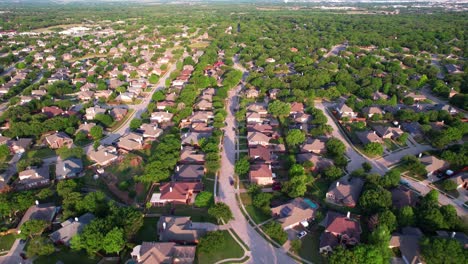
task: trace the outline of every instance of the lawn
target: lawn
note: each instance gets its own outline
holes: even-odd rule
[[[133,242],[136,244],[140,244],[143,242],[156,242],[158,241],[157,230],[157,223],[160,219],[158,217],[150,218],[146,217],[148,218],[144,218],[144,224],[136,234]]]
[[[174,205],[171,209],[171,205],[167,205],[163,207],[153,207],[148,210],[148,213],[155,214],[179,216],[190,216],[193,222],[209,222],[217,224],[216,220],[208,214],[208,208],[196,208],[189,205]]]
[[[7,251],[10,249],[14,242],[16,238],[14,234],[8,234],[10,235],[1,236],[0,239],[0,251]]]
[[[221,231],[225,238],[219,246],[221,248],[218,250],[214,250],[209,253],[201,253],[197,252],[196,262],[200,264],[210,264],[215,263],[220,260],[231,258],[238,258],[243,257],[244,253],[240,246],[229,233],[226,229],[225,231]]]
[[[34,149],[27,152],[26,155],[27,158],[42,158],[40,159],[51,157],[56,155],[55,151],[49,148],[41,148],[39,149]]]
[[[252,200],[250,194],[246,193],[241,193],[240,196],[241,200],[244,205],[247,212],[255,223],[258,224],[263,222],[271,218],[271,216],[265,214],[257,208],[252,205]]]
[[[208,45],[209,47],[209,42],[195,42],[197,43],[190,44],[189,47],[193,49],[194,48],[199,49],[203,49],[207,47]]]
[[[329,182],[323,179],[319,179],[315,181],[314,181],[308,191],[306,195],[309,196],[315,200],[322,201],[325,199],[326,191],[327,193],[330,184]]]
[[[309,234],[302,238],[302,245],[300,250],[299,251],[299,256],[316,264],[324,263],[324,258],[319,252],[319,247],[321,231],[317,228],[313,228],[309,233]]]
[[[111,125],[110,128],[107,129],[112,132],[118,129],[123,124],[132,116],[133,116],[134,109],[129,109],[127,115],[121,120],[117,122],[118,121],[114,121]]]
[[[76,252],[65,248],[62,248],[62,250],[51,255],[47,256],[42,256],[34,260],[34,264],[54,264],[60,261],[63,263],[70,263],[91,264],[95,264],[97,263],[101,260],[97,257],[94,259],[91,258],[83,251]]]
[[[460,195],[458,191],[458,190],[445,191],[442,184],[444,180],[436,182],[434,182],[433,185],[443,192],[444,192],[456,198]]]

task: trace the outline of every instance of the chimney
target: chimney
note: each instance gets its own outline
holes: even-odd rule
[[[401,127],[401,125],[398,125],[399,130]]]
[[[78,217],[75,217],[74,220],[76,222],[80,221],[79,220]]]
[[[373,134],[376,134],[376,131],[373,131]]]
[[[421,158],[422,157],[422,153],[419,153],[418,157]]]
[[[180,167],[178,165],[176,168],[177,173],[179,171]]]
[[[336,183],[336,187],[339,187],[340,186],[340,182],[338,180]]]
[[[172,187],[170,187],[170,192],[172,192]]]
[[[105,156],[109,156],[108,155],[107,151],[103,152],[105,153]]]
[[[268,166],[271,171],[271,165],[268,165]]]
[[[349,220],[350,218],[350,212],[348,211],[346,216]]]
[[[39,205],[39,201],[37,199],[35,202],[36,205]]]
[[[454,238],[456,234],[456,232],[452,232],[451,234],[451,238]]]
[[[166,222],[163,222],[163,230],[167,229],[166,228]]]
[[[38,173],[36,171],[35,176],[38,177],[39,177]]]

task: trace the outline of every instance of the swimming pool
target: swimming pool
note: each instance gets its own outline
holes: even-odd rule
[[[316,209],[318,208],[318,205],[309,199],[305,198],[304,200],[311,208]]]

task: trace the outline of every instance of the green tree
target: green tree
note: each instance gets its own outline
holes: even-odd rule
[[[238,160],[235,165],[235,173],[242,176],[248,174],[250,170],[250,163],[247,156]]]
[[[78,186],[75,180],[68,180],[66,181],[59,181],[56,188],[58,195],[62,197],[62,198],[69,194],[70,193],[76,190]]]
[[[59,155],[61,159],[66,160],[64,159],[75,158],[79,158],[83,157],[84,153],[83,149],[78,147],[69,148],[67,147],[62,147],[57,150],[57,154]]]
[[[5,144],[1,145],[0,146],[0,159],[3,159],[7,157],[10,153],[10,151],[7,145]]]
[[[282,102],[278,100],[275,100],[268,105],[268,112],[273,115],[277,117],[280,117],[289,115],[291,108],[290,104],[288,103]]]
[[[265,214],[269,214],[270,212],[270,202],[273,197],[274,196],[270,193],[266,193],[262,192],[254,196],[252,205],[253,204],[256,207],[262,210]]]
[[[468,251],[464,249],[461,245],[457,240],[451,239],[439,238],[435,237],[433,238],[424,238],[421,243],[421,252],[424,259],[428,264],[449,264],[468,263]]]
[[[457,189],[457,184],[453,181],[449,179],[442,181],[442,187],[444,190],[445,191],[452,191]]]
[[[35,256],[46,256],[51,254],[55,252],[55,250],[54,246],[49,239],[48,239],[44,237],[34,237],[36,238],[32,238],[28,243],[28,246],[26,251],[26,255],[30,258],[34,257]]]
[[[124,247],[125,245],[125,242],[123,234],[123,230],[119,228],[114,228],[106,234],[102,242],[103,242],[103,250],[107,253],[117,253],[117,256]]]
[[[229,220],[233,219],[233,215],[229,207],[229,206],[224,203],[220,202],[216,203],[216,204],[209,208],[208,213],[210,215],[215,218],[219,222],[223,221],[227,223]]]
[[[213,194],[210,192],[206,191],[202,191],[196,196],[194,204],[198,207],[208,207],[212,204],[213,198]]]
[[[373,142],[366,144],[364,147],[364,151],[367,155],[374,156],[380,156],[382,155],[384,150],[383,146],[379,143],[375,142]]]
[[[263,226],[263,229],[268,236],[281,245],[282,245],[286,242],[287,238],[287,234],[283,229],[283,227],[277,222],[273,221],[268,223]]]
[[[344,155],[346,151],[346,147],[342,141],[336,138],[332,138],[326,142],[326,149],[329,154],[333,156],[339,156]]]
[[[382,188],[373,188],[371,189],[365,190],[359,199],[359,204],[361,208],[365,211],[370,212],[378,212],[390,207],[392,203],[391,196],[390,192]]]
[[[94,140],[98,140],[102,138],[103,134],[103,128],[101,126],[95,125],[97,126],[93,126],[90,130],[90,134],[93,138]]]
[[[32,219],[34,220],[29,220],[23,223],[20,228],[20,232],[19,237],[23,239],[31,238],[31,239],[42,234],[42,233],[48,225],[47,221],[42,220],[38,220]]]
[[[286,137],[286,141],[289,146],[296,146],[304,142],[305,140],[305,135],[303,131],[298,129],[293,129],[289,131]]]
[[[135,119],[131,120],[130,125],[129,124],[130,128],[130,129],[134,130],[134,131],[138,129],[142,124],[143,123],[141,119],[137,118],[133,118]]]
[[[399,226],[403,227],[408,226],[413,226],[415,222],[415,216],[413,210],[414,209],[410,206],[405,206],[401,208],[398,213],[398,220]]]
[[[157,84],[159,80],[159,76],[155,75],[157,74],[152,74],[149,79],[149,83],[153,84]]]
[[[394,231],[396,229],[397,225],[397,220],[395,215],[390,210],[386,210],[380,213],[379,214],[379,225],[381,225],[386,226],[386,227],[390,233]]]
[[[328,166],[330,167],[325,168],[323,172],[324,175],[327,179],[332,180],[336,180],[343,176],[343,171],[339,168],[335,166]]]
[[[392,169],[385,173],[385,174],[380,180],[379,182],[382,187],[387,188],[397,187],[399,184],[401,172],[397,169]]]
[[[218,251],[222,249],[221,247],[225,242],[226,238],[223,234],[222,231],[212,231],[214,232],[209,232],[204,236],[201,238],[197,246],[197,250],[198,252],[209,253]]]
[[[372,169],[372,165],[370,163],[366,162],[362,163],[362,168],[363,168],[365,172],[370,172]]]

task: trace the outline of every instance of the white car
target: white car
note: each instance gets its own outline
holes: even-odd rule
[[[300,239],[307,235],[307,232],[306,231],[302,231],[298,233],[297,236],[299,239]]]

